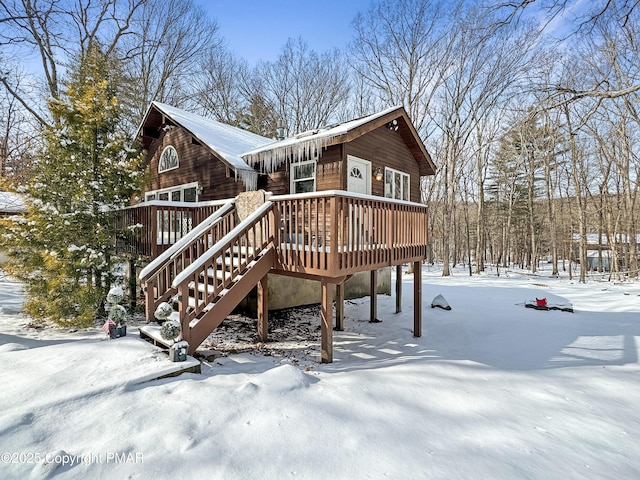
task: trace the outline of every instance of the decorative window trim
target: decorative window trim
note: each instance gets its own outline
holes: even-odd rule
[[[162,173],[179,168],[179,160],[177,150],[172,146],[170,145],[164,148],[160,156],[158,167],[158,173]],[[168,167],[165,163],[169,162]]]
[[[311,180],[313,181],[313,187],[311,191],[316,191],[316,183],[317,163],[317,159],[307,161],[291,163],[289,169],[290,167],[290,193],[295,194],[297,189],[295,188],[297,183],[305,182]],[[307,165],[313,165],[313,176],[295,178],[296,167],[304,166]]]
[[[384,180],[384,196],[387,198],[391,198],[406,201],[410,201],[410,175],[406,173],[389,167],[385,167]],[[396,191],[396,184],[395,179],[399,175],[400,191]]]
[[[199,186],[198,182],[191,182],[193,183],[184,184],[162,189],[145,192],[145,201],[159,200],[159,196],[164,194],[168,194],[168,201],[172,199],[173,194],[179,192],[180,194],[180,200],[172,200],[175,201],[185,202],[184,198],[185,196],[185,190],[194,189],[195,187],[195,202],[198,202],[200,195],[199,190]]]

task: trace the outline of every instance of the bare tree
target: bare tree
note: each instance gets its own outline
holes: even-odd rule
[[[580,37],[592,37],[604,26],[624,32],[637,21],[640,16],[640,2],[636,0],[598,0],[590,2],[578,2],[571,0],[521,0],[513,2],[495,1],[491,7],[502,13],[502,25],[516,22],[521,19],[524,13],[537,8],[546,13],[543,29],[556,20],[562,21],[567,26],[561,30],[569,33],[562,35],[561,41],[572,41]],[[571,102],[587,97],[596,98],[599,102],[626,96],[640,90],[640,82],[636,79],[624,87],[611,85],[607,76],[589,77],[586,81],[571,85],[563,84],[549,85],[548,91],[558,104],[562,102]]]
[[[59,0],[0,0],[0,43],[5,50],[18,57],[32,50],[37,52],[40,68],[43,74],[48,96],[52,98],[59,98],[62,74],[69,59],[76,52],[84,52],[92,42],[101,44],[106,54],[111,55],[124,35],[131,34],[131,22],[134,15],[146,0],[103,0],[99,2],[88,0],[71,1]],[[0,76],[0,81],[8,92],[14,96],[42,123],[46,123],[45,117],[11,84],[6,76]]]
[[[523,80],[531,75],[532,51],[536,39],[535,32],[530,29],[499,30],[493,35],[486,35],[487,27],[493,20],[489,17],[483,17],[478,10],[472,9],[461,12],[452,31],[450,52],[452,60],[437,96],[439,108],[432,119],[442,133],[441,140],[445,145],[445,156],[441,161],[446,171],[443,180],[448,193],[445,202],[445,218],[450,214],[457,198],[457,182],[461,169],[465,168],[464,153],[473,141],[474,133],[486,117],[500,108],[508,92],[515,93]],[[445,237],[443,254],[445,263],[443,274],[448,276],[449,243]]]
[[[0,179],[12,181],[19,181],[24,180],[33,164],[31,149],[38,144],[33,136],[39,131],[37,123],[34,125],[33,117],[15,97],[7,91],[0,90]],[[19,70],[6,73],[12,76],[11,82],[19,89],[26,76]]]
[[[316,128],[337,120],[340,110],[346,106],[350,92],[349,72],[347,64],[341,53],[335,49],[319,54],[310,49],[302,38],[288,40],[275,62],[266,62],[258,65],[253,73],[255,83],[260,83],[258,89],[263,93],[265,100],[275,106],[280,117],[290,134]]]
[[[9,76],[0,71],[0,85],[43,125],[49,123],[44,98],[60,98],[60,90],[71,59],[84,52],[93,43],[98,44],[108,57],[118,60],[123,67],[121,81],[128,86],[122,89],[122,97],[130,114],[129,123],[136,125],[150,100],[178,102],[186,97],[189,87],[189,78],[198,68],[200,58],[219,42],[215,23],[204,20],[201,10],[190,0],[0,0],[0,57],[13,64],[25,64],[35,52],[39,61],[34,75],[42,78],[44,88],[35,95],[33,89],[27,89],[12,82]]]
[[[208,55],[201,64],[200,72],[192,77],[193,94],[189,103],[193,104],[193,108],[203,114],[222,122],[235,125],[239,123],[239,118],[247,107],[254,92],[248,93],[249,88],[245,88],[249,72],[248,66],[244,60],[237,57],[225,48],[219,47],[209,51]]]
[[[589,168],[586,162],[584,152],[576,139],[577,133],[574,129],[572,121],[572,116],[567,105],[563,106],[569,140],[569,150],[571,165],[571,170],[574,187],[574,196],[578,209],[578,233],[580,270],[579,279],[581,283],[586,283],[586,275],[588,267],[587,254],[587,198],[589,195]]]
[[[379,0],[365,13],[358,14],[353,23],[355,38],[352,45],[351,54],[354,68],[365,84],[372,88],[380,103],[386,106],[403,105],[417,128],[425,139],[432,133],[424,130],[430,117],[433,98],[447,69],[449,40],[448,33],[451,25],[447,20],[447,13],[442,2],[433,2],[425,0]],[[460,7],[455,3],[451,9],[455,10]]]
[[[615,17],[620,26],[625,26],[631,17],[636,13],[640,3],[636,0],[598,0],[590,2],[585,2],[587,8],[582,11],[580,3],[574,0],[518,0],[516,1],[496,1],[492,8],[504,11],[504,22],[516,21],[520,19],[525,10],[538,8],[545,12],[547,24],[558,17],[569,16],[574,23],[574,31],[587,30],[599,23],[604,16],[609,15]],[[576,7],[580,9],[580,13],[573,13]]]
[[[124,59],[125,71],[130,87],[126,92],[125,98],[134,124],[139,123],[149,103],[154,100],[179,106],[187,106],[198,89],[202,73],[206,69],[215,76],[222,66],[226,66],[229,62],[222,48],[222,40],[218,34],[218,27],[215,22],[207,19],[204,11],[191,0],[146,0],[132,20],[133,31],[118,46],[119,56]]]

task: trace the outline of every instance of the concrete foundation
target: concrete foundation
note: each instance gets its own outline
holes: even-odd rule
[[[320,281],[302,279],[289,276],[274,274],[268,274],[268,302],[270,311],[321,303],[321,285]],[[345,299],[361,298],[370,294],[370,272],[361,272],[354,275],[345,282]],[[391,267],[377,269],[377,294],[391,295]],[[255,288],[239,306],[237,311],[254,317],[257,310],[257,294]]]

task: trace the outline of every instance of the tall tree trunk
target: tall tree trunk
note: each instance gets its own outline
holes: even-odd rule
[[[579,283],[586,283],[587,259],[587,224],[586,197],[580,187],[584,185],[584,165],[581,164],[582,160],[575,138],[568,106],[564,105],[564,112],[568,130],[572,173],[575,189],[575,195],[578,208],[579,256],[580,267],[579,278]]]
[[[549,237],[551,254],[552,268],[552,276],[558,276],[558,259],[557,238],[556,229],[555,206],[555,201],[553,193],[554,188],[553,187],[552,175],[550,157],[546,155],[545,168],[547,207],[547,211],[549,226]]]

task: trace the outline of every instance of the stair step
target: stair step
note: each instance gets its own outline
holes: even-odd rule
[[[169,340],[166,340],[161,336],[160,331],[161,327],[158,325],[152,325],[146,325],[139,328],[141,338],[150,340],[154,345],[159,346],[166,348],[170,348],[173,342]]]
[[[197,317],[190,321],[190,327],[193,328],[205,314],[215,307],[216,302],[218,301],[228,293],[232,287],[244,277],[244,273],[234,277],[234,282],[226,288],[222,289],[219,294],[216,298],[215,301],[210,303],[205,306],[203,312]],[[188,307],[195,310],[196,304],[194,297],[190,296],[188,299]],[[245,273],[257,263],[261,257],[261,256],[251,261],[247,266]],[[192,289],[192,286],[189,287]]]

